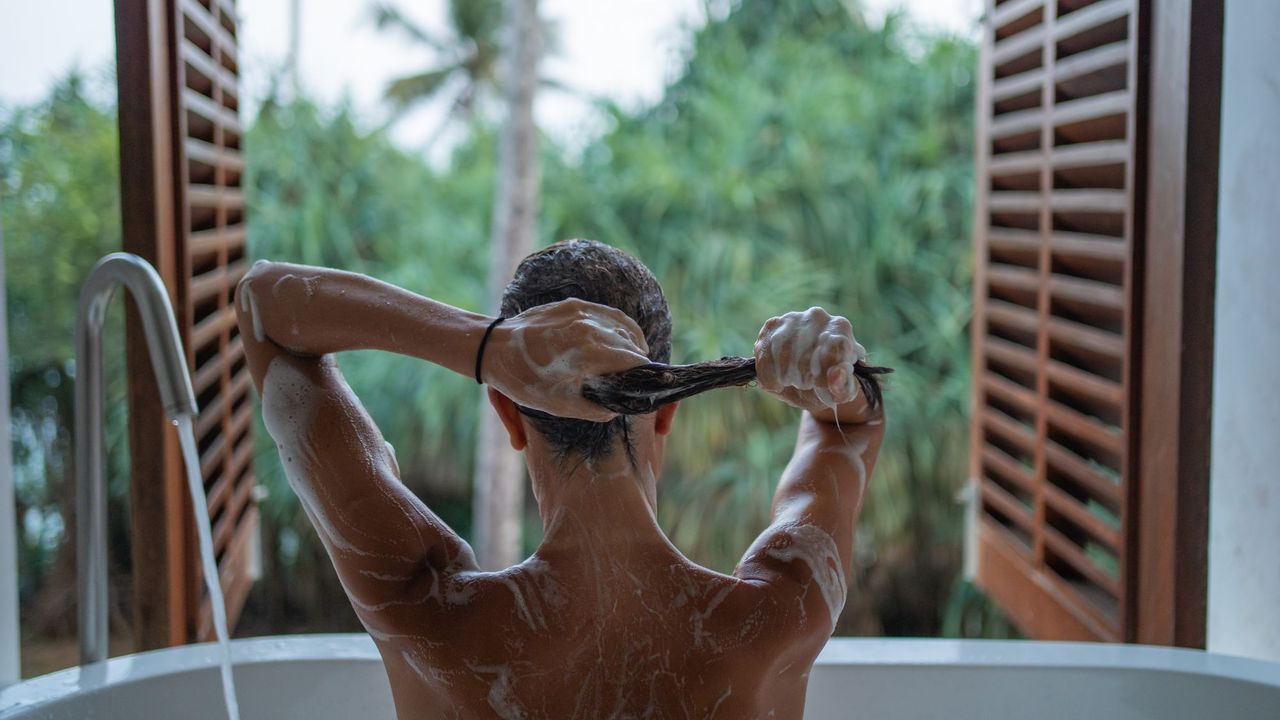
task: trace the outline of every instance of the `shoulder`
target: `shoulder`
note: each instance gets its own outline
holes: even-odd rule
[[[795,613],[809,629],[822,630],[827,636],[832,632],[845,603],[847,592],[846,574],[837,543],[828,531],[819,525],[802,522],[777,523],[765,531],[750,548],[735,571],[736,576],[757,586],[778,605]]]
[[[758,579],[726,575],[691,563],[675,595],[658,607],[666,607],[654,619],[670,632],[687,639],[689,652],[714,660],[716,664],[746,662],[739,670],[749,674],[748,668],[767,669],[805,643],[808,634],[805,620],[796,610],[793,593],[780,593],[775,585]]]

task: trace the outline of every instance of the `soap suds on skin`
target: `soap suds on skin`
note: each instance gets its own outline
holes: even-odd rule
[[[771,358],[775,378],[782,387],[811,391],[824,406],[832,407],[837,404],[829,386],[843,385],[844,397],[853,398],[858,386],[852,370],[855,364],[865,359],[866,350],[849,335],[828,331],[830,317],[807,313],[798,313],[781,317],[778,325],[767,336],[765,350]],[[823,364],[824,356],[837,356],[838,361],[827,365],[839,369],[834,382],[827,376]]]
[[[309,302],[313,297],[321,279],[317,276],[307,276],[295,275],[291,273],[285,273],[272,285],[272,297],[279,298],[287,285],[297,282],[302,284],[303,290],[303,296],[304,302]]]
[[[540,383],[552,388],[554,395],[567,398],[576,396],[581,393],[579,363],[582,352],[579,348],[573,348],[551,359],[544,363],[540,363],[533,358],[525,339],[525,328],[516,328],[511,335],[511,342],[517,352],[526,365],[537,374]]]
[[[514,577],[510,574],[501,573],[496,576],[498,581],[511,592],[515,606],[517,615],[531,630],[536,632],[546,630],[547,624],[536,593],[530,593],[528,598],[518,582],[518,575]]]
[[[251,321],[252,329],[255,340],[261,342],[265,340],[265,335],[256,297],[251,282],[241,282],[239,286],[241,310],[249,314]]]
[[[847,462],[856,475],[858,482],[858,491],[860,496],[864,493],[868,478],[864,456],[870,444],[870,439],[864,435],[842,445],[824,447],[819,452],[823,455],[834,456]]]
[[[384,442],[388,456],[388,460],[394,475],[398,480],[401,476],[397,455],[394,446],[389,442]]]
[[[334,551],[379,562],[380,570],[365,569],[362,575],[373,578],[406,575],[418,570],[418,560],[426,541],[421,535],[421,518],[399,498],[382,488],[383,494],[402,515],[407,527],[415,531],[413,535],[372,535],[346,515],[350,511],[334,500],[325,486],[312,480],[310,470],[318,463],[307,437],[307,428],[317,422],[317,400],[324,392],[286,356],[272,360],[263,383],[263,414],[266,427],[277,443],[289,482],[317,530]],[[437,572],[425,592],[415,597],[391,601],[364,597],[352,587],[346,587],[351,601],[364,612],[373,613],[393,606],[421,604],[433,599],[443,606],[469,601],[471,593],[456,573],[443,581]],[[379,449],[362,448],[368,472],[379,472],[383,467],[390,474],[399,476],[393,449],[384,442]],[[405,569],[400,572],[387,572],[387,564]],[[383,547],[385,551],[375,551],[370,547]]]
[[[409,668],[422,680],[430,685],[452,686],[452,682],[447,673],[437,665],[433,664],[426,658],[422,657],[420,652],[414,648],[406,648],[401,651],[401,657]]]
[[[491,361],[501,363],[508,375],[526,383],[526,387],[538,387],[541,398],[527,398],[526,402],[534,409],[555,413],[559,405],[582,402],[583,362],[594,358],[600,347],[637,357],[637,364],[644,361],[643,351],[634,344],[625,328],[614,323],[608,318],[586,316],[575,321],[573,330],[539,330],[537,336],[538,343],[536,347],[531,346],[527,333],[529,329],[514,323],[508,338],[510,352],[503,356],[497,356]],[[545,350],[550,347],[564,348],[542,362],[534,357],[534,349]],[[581,344],[584,325],[591,330],[585,334],[594,348],[590,352]]]
[[[812,524],[796,524],[781,530],[778,535],[788,539],[788,544],[781,547],[770,547],[765,551],[769,557],[788,563],[798,561],[806,565],[811,573],[811,582],[816,584],[830,615],[831,625],[833,629],[846,601],[847,589],[845,574],[835,540],[824,530]]]
[[[511,668],[506,665],[495,665],[487,666],[469,665],[470,669],[479,677],[493,675],[487,700],[490,707],[502,720],[525,720],[527,716],[526,712],[513,693],[513,674]]]
[[[703,629],[704,622],[708,620],[717,607],[722,603],[732,590],[732,586],[726,584],[707,604],[705,608],[700,611],[694,610],[692,614],[694,647],[701,647],[704,642],[714,642],[714,638]]]
[[[794,351],[799,348],[811,348],[822,328],[817,322],[804,319],[804,316],[789,316],[783,318],[780,325],[770,334],[769,342],[774,365],[775,378],[785,387],[800,389],[809,389],[813,387],[814,375],[802,373],[800,366],[800,352]],[[817,360],[817,352],[812,353],[811,367]],[[782,361],[782,354],[788,355],[785,367]]]
[[[730,685],[718,699],[713,706],[708,716],[708,720],[714,720],[715,717],[721,705],[732,693],[732,686]]]
[[[431,575],[431,581],[427,597],[433,599],[441,606],[458,606],[468,604],[477,592],[475,587],[465,582],[461,573],[450,573],[447,569],[444,578],[441,572],[431,568],[427,568]]]
[[[769,706],[749,710],[751,683],[708,681],[697,675],[707,658],[719,658],[737,648],[753,652],[795,622],[790,595],[745,608],[738,581],[696,569],[673,548],[671,562],[633,565],[606,543],[588,544],[566,565],[554,559],[556,571],[538,555],[499,573],[475,572],[469,549],[446,549],[447,557],[432,556],[432,566],[423,565],[430,533],[422,528],[438,519],[385,477],[400,477],[395,448],[377,436],[343,436],[340,451],[350,450],[356,467],[385,479],[354,502],[336,502],[349,496],[340,485],[319,483],[310,473],[317,467],[317,423],[369,424],[362,408],[344,395],[335,405],[332,368],[321,367],[320,382],[312,368],[281,357],[268,366],[263,389],[263,413],[303,507],[335,557],[355,558],[359,567],[343,566],[342,582],[363,623],[403,682],[419,679],[423,688],[442,697],[469,695],[505,720],[545,716],[537,698],[551,676],[537,649],[548,647],[543,637],[574,636],[572,658],[564,658],[564,666],[581,669],[578,709],[582,718],[643,717],[664,712],[693,717],[757,717]],[[806,564],[811,574],[797,595],[821,594],[834,622],[844,604],[845,578],[832,537],[814,526],[788,525],[766,551],[771,558]],[[577,393],[581,349],[572,349],[538,364],[531,356],[543,354],[518,327],[512,335],[510,363],[525,362],[537,380],[560,393]],[[785,362],[781,374],[822,396],[821,358],[814,352]],[[317,289],[305,277],[289,274],[277,281],[271,291],[305,303]],[[472,624],[491,623],[495,644],[457,642],[448,632],[489,632]],[[255,336],[263,331],[258,298],[246,284],[240,303],[253,320]],[[564,521],[583,528],[606,503],[565,512]],[[803,327],[788,330],[825,345],[848,341]],[[395,607],[420,607],[432,623],[412,626]],[[646,462],[625,479],[655,484],[655,468]],[[860,450],[850,452],[861,483],[866,483]],[[373,508],[386,522],[384,533],[367,521]],[[594,480],[605,484],[623,479],[617,473],[599,472]],[[403,588],[399,596],[379,592],[380,584]],[[674,643],[654,628],[675,629]],[[458,608],[449,615],[433,616],[431,611]],[[627,335],[618,332],[619,344],[630,345]],[[274,331],[281,316],[269,315]],[[300,291],[284,282],[302,282]]]
[[[240,308],[250,316],[254,338],[261,343],[266,337],[254,283],[242,281],[238,287],[240,295]],[[271,285],[271,298],[279,299],[289,284],[300,283],[303,289],[303,304],[309,303],[313,297],[320,282],[319,276],[301,276],[286,272]],[[296,337],[300,332],[295,312],[290,321],[290,333]],[[255,263],[255,267],[268,261],[259,260]]]

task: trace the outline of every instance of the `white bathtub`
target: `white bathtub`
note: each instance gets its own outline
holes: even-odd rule
[[[1182,650],[1137,646],[1028,642],[834,639],[823,652],[811,677],[806,716],[809,720],[945,718],[949,720],[1050,720],[1069,719],[1105,720],[1280,719],[1280,664]],[[0,719],[177,719],[220,720],[223,716],[214,645],[195,645],[122,657],[94,666],[60,671],[0,690]],[[376,649],[364,635],[310,635],[240,640],[232,644],[242,714],[245,720],[394,720],[389,690]]]

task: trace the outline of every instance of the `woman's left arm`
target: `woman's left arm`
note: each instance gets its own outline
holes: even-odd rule
[[[318,267],[259,261],[239,284],[238,308],[255,340],[271,342],[294,356],[315,357],[346,350],[376,349],[412,356],[444,367],[469,377],[475,374],[481,339],[493,318],[466,311],[360,274]],[[569,299],[529,309],[495,327],[483,356],[482,380],[519,404],[556,415],[602,422],[612,419],[615,414],[581,396],[581,384],[586,378],[619,372],[648,362],[644,333],[632,319],[617,309],[576,299]]]
[[[478,570],[470,546],[401,483],[395,454],[344,379],[331,352],[357,348],[380,348],[402,352],[416,347],[415,355],[450,366],[464,362],[462,346],[477,325],[483,331],[482,318],[354,274],[320,268],[260,262],[241,281],[237,290],[238,321],[249,368],[260,394],[265,425],[276,443],[287,478],[324,545],[358,616],[371,633],[394,633],[431,617],[444,607],[442,592],[451,584],[467,583],[467,572]],[[423,326],[424,318],[413,313],[431,314],[432,325]]]
[[[395,454],[344,379],[332,354],[352,349],[376,349],[410,355],[470,376],[475,368],[477,346],[491,318],[447,305],[364,276],[331,269],[260,261],[244,276],[237,289],[236,307],[248,365],[261,396],[265,425],[278,446],[287,477],[323,542],[356,610],[371,632],[416,621],[426,606],[440,606],[448,594],[445,584],[463,582],[476,565],[469,546],[400,482]],[[579,388],[584,377],[619,371],[645,362],[642,333],[628,317],[611,308],[573,300],[536,307],[499,326],[485,353],[484,378],[518,403],[563,416],[609,419],[610,413],[582,398]]]

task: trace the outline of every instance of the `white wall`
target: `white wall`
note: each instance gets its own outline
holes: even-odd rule
[[[1208,647],[1211,651],[1280,660],[1280,67],[1275,50],[1280,43],[1280,3],[1275,0],[1227,0],[1225,22],[1213,415],[1212,438],[1208,614]]]

